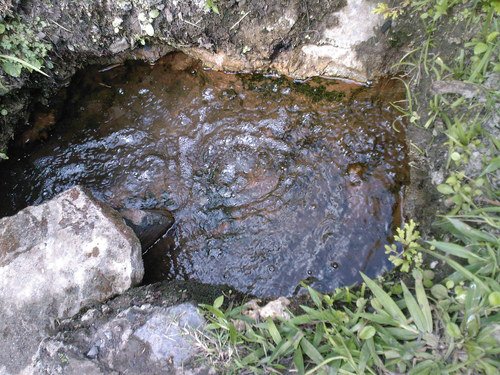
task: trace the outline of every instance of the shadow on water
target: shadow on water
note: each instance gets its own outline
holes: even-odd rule
[[[403,128],[389,102],[402,96],[401,88],[389,80],[370,88],[340,81],[314,79],[301,84],[284,78],[228,74],[203,70],[196,62],[180,54],[172,54],[152,66],[133,62],[102,72],[95,66],[75,76],[64,105],[61,120],[54,122],[48,138],[46,129],[20,137],[22,142],[46,139],[35,146],[11,149],[11,160],[0,164],[0,216],[10,215],[30,204],[37,204],[76,184],[88,187],[96,197],[116,208],[168,208],[177,219],[171,236],[160,241],[151,250],[157,260],[147,265],[156,279],[191,279],[214,284],[228,284],[240,290],[261,296],[290,295],[302,279],[314,279],[313,286],[324,291],[359,280],[359,270],[374,276],[388,267],[384,248],[401,218],[401,192],[408,175]]]

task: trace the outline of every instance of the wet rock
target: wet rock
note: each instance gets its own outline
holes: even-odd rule
[[[169,307],[146,304],[130,307],[122,311],[116,310],[106,316],[101,316],[84,322],[82,317],[82,326],[74,330],[63,332],[54,337],[48,338],[41,343],[34,361],[34,372],[38,374],[52,374],[57,373],[70,374],[85,373],[98,374],[131,373],[136,374],[149,373],[153,374],[170,373],[207,373],[205,368],[192,369],[193,359],[197,353],[194,332],[203,328],[204,320],[192,303],[183,303]]]
[[[126,223],[128,225],[132,228],[139,239],[144,250],[148,249],[170,229],[174,222],[173,214],[166,210],[149,210],[129,209],[126,209],[119,211]]]
[[[102,301],[122,292],[141,281],[143,274],[140,244],[133,232],[123,221],[117,212],[98,203],[83,188],[75,187],[38,206],[29,207],[12,216],[0,219],[0,349],[0,373],[18,373],[28,365],[41,339],[45,337],[59,320],[76,314],[81,308],[97,301]],[[93,373],[89,370],[82,373]]]

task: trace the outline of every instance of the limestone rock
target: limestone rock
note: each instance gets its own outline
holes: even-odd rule
[[[0,373],[19,373],[30,361],[41,339],[45,337],[58,320],[76,314],[81,308],[123,292],[141,281],[144,272],[139,241],[117,212],[98,203],[83,188],[75,187],[38,206],[28,207],[17,214],[0,220],[0,348]]]
[[[96,374],[115,374],[122,373],[139,374],[208,373],[204,368],[190,369],[190,365],[197,351],[192,332],[203,327],[204,319],[198,312],[195,306],[187,302],[170,307],[150,305],[132,306],[120,312],[115,310],[111,315],[84,320],[85,315],[80,318],[85,326],[73,331],[63,333],[42,342],[34,362],[34,370],[36,374],[52,374],[56,373],[69,374],[85,373]]]

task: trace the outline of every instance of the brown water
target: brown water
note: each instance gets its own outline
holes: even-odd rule
[[[400,193],[407,176],[404,134],[397,120],[398,133],[393,126],[396,115],[388,103],[401,94],[400,88],[385,84],[373,89],[337,81],[315,80],[302,84],[281,78],[235,75],[206,71],[178,55],[172,55],[153,66],[130,64],[102,72],[93,67],[75,78],[61,120],[55,125],[48,140],[31,148],[11,150],[11,160],[0,164],[0,216],[9,215],[30,204],[37,204],[78,183],[90,188],[96,197],[115,207],[155,208],[165,207],[174,212],[175,220],[175,248],[164,247],[166,262],[158,263],[165,278],[195,279],[206,283],[229,284],[242,291],[264,296],[291,295],[301,280],[308,279],[323,292],[359,280],[359,270],[374,276],[389,266],[383,250],[400,218]]]

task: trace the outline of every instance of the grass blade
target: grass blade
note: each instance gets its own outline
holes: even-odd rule
[[[425,326],[426,332],[431,333],[433,329],[433,321],[432,314],[428,299],[422,281],[422,277],[415,277],[415,289],[417,300],[422,311],[425,321]]]
[[[413,295],[412,295],[403,281],[401,281],[401,285],[403,290],[403,296],[406,303],[407,308],[412,318],[418,329],[422,332],[431,332],[427,328],[426,319],[421,309]]]
[[[3,59],[13,61],[20,64],[25,67],[31,70],[33,70],[47,77],[49,77],[48,75],[41,70],[35,66],[26,61],[25,61],[14,56],[0,54],[0,59]]]
[[[481,261],[485,261],[486,260],[462,246],[452,243],[443,242],[439,241],[428,241],[429,244],[448,254],[464,259],[474,258]]]
[[[402,324],[406,324],[406,318],[401,310],[390,296],[379,286],[372,280],[365,275],[366,274],[360,273],[363,279],[369,288],[382,305],[385,311],[386,311],[391,315],[393,319]]]
[[[305,370],[303,358],[302,351],[300,347],[298,347],[295,352],[294,355],[293,360],[296,368],[299,375],[303,375],[305,374]]]
[[[305,354],[317,365],[321,364],[324,360],[323,356],[319,353],[315,347],[304,337],[300,342],[300,346]]]

